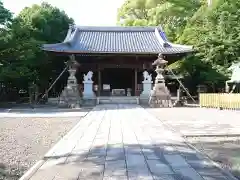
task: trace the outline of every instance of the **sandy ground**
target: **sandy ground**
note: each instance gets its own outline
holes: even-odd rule
[[[30,118],[26,117],[18,118],[8,117],[10,118],[5,118],[1,117],[0,120],[0,180],[12,180],[19,179],[20,176],[33,165],[34,165],[36,161],[40,160],[47,151],[62,137],[73,127],[77,124],[81,118],[79,117],[68,117],[61,118],[57,117],[47,118]]]

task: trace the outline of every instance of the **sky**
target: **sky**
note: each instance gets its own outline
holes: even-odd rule
[[[116,25],[117,13],[117,9],[123,4],[124,0],[45,0],[45,2],[47,2],[52,5],[57,7],[62,10],[63,10],[67,13],[69,17],[71,17],[75,20],[75,24],[77,25],[88,26],[112,26]],[[28,7],[34,4],[39,4],[44,0],[2,0],[4,4],[5,7],[15,14],[18,14],[24,7],[28,6]]]

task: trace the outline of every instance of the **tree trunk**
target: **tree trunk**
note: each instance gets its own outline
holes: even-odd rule
[[[211,6],[212,2],[212,0],[207,0],[208,6]]]

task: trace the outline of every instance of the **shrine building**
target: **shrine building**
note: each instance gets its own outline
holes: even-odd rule
[[[78,62],[79,66],[75,75],[79,87],[83,87],[84,75],[91,71],[92,71],[93,90],[96,96],[114,96],[114,90],[122,90],[123,96],[127,96],[127,89],[131,96],[139,96],[142,91],[143,72],[146,71],[152,75],[153,82],[156,75],[152,66],[152,64],[157,58],[159,53],[164,54],[164,59],[168,61],[169,64],[181,58],[187,54],[193,51],[191,46],[176,44],[169,42],[163,30],[159,27],[94,27],[74,26],[70,26],[65,39],[60,43],[43,45],[43,50],[53,53],[56,53],[56,55],[69,56],[73,57]]]

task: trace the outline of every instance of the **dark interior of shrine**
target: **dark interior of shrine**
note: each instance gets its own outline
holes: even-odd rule
[[[125,89],[129,88],[134,89],[134,71],[133,69],[121,68],[113,68],[109,69],[105,69],[102,73],[102,84],[110,84],[110,89]]]
[[[101,89],[100,95],[105,96],[109,96],[112,89],[122,89],[127,90],[129,87],[131,90],[131,95],[138,95],[141,91],[141,86],[143,79],[143,70],[140,70],[136,72],[136,78],[135,75],[135,69],[129,68],[108,68],[101,70],[101,79],[99,84],[99,74],[97,71],[93,71],[93,77],[92,79],[94,83],[94,85],[100,85],[100,91]],[[84,74],[87,74],[87,71],[82,71],[79,69],[76,74],[76,77],[78,81],[78,84],[82,84]],[[155,72],[150,70],[149,71],[150,74],[151,72],[153,80],[155,77]],[[110,87],[109,92],[103,87],[107,85],[111,86]],[[138,94],[136,94],[135,86],[137,86],[136,88],[138,92]],[[135,77],[136,79],[136,85],[135,82]]]

